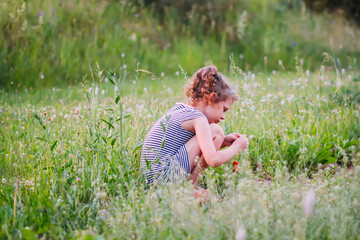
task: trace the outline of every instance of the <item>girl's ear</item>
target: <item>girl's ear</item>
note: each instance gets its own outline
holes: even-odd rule
[[[212,92],[209,96],[208,101],[208,105],[213,104],[215,101],[216,103],[217,94],[214,92]]]

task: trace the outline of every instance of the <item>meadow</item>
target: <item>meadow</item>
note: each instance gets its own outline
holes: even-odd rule
[[[0,192],[0,239],[281,239],[360,239],[360,112],[359,27],[339,14],[314,14],[299,0],[254,0],[237,1],[209,0],[203,5],[194,5],[189,12],[185,1],[176,1],[172,7],[165,1],[157,1],[159,5],[146,6],[146,1],[31,1],[0,1]],[[225,133],[237,132],[246,134],[249,139],[249,148],[224,165],[206,170],[199,184],[209,192],[206,203],[195,197],[193,186],[188,182],[153,187],[147,186],[140,168],[140,150],[145,137],[152,126],[174,103],[184,101],[183,85],[196,69],[213,63],[230,81],[239,96],[220,124]],[[241,169],[233,173],[232,164],[236,159]]]
[[[302,69],[303,60],[299,59],[298,73],[285,72],[280,66],[270,74],[251,72],[245,73],[234,64],[230,65],[228,77],[239,92],[240,98],[227,113],[226,120],[221,124],[225,132],[244,132],[250,139],[249,149],[235,158],[240,164],[240,171],[233,174],[231,162],[205,172],[200,184],[211,192],[208,202],[204,203],[194,197],[194,191],[190,183],[181,184],[171,184],[156,188],[147,186],[140,170],[140,148],[146,134],[157,119],[176,102],[184,100],[181,87],[189,75],[182,68],[177,78],[156,75],[144,70],[138,70],[131,79],[124,68],[116,72],[94,68],[84,79],[81,85],[39,90],[21,90],[3,93],[0,99],[1,113],[1,194],[0,209],[1,237],[11,239],[70,239],[111,239],[115,238],[156,239],[162,238],[185,239],[281,239],[360,239],[360,218],[359,113],[359,71],[343,69],[339,78],[334,69],[322,67],[317,72]],[[144,74],[151,80],[143,81],[139,75]]]

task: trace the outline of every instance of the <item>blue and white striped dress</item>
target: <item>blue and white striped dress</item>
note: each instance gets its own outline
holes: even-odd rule
[[[196,133],[192,131],[184,130],[180,125],[185,121],[206,116],[194,107],[181,103],[176,103],[174,107],[170,110],[161,118],[157,121],[148,134],[142,146],[141,163],[141,168],[146,175],[148,184],[156,184],[171,181],[181,181],[186,179],[191,170],[188,152],[185,145]]]

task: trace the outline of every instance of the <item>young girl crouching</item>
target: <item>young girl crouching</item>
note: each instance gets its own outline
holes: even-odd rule
[[[222,75],[217,72],[216,66],[211,66],[202,68],[196,72],[185,88],[185,94],[189,99],[187,104],[183,103],[177,103],[162,117],[157,121],[148,134],[142,146],[141,167],[146,176],[148,184],[157,184],[170,181],[184,181],[189,175],[193,184],[196,185],[202,172],[208,167],[217,167],[227,162],[241,151],[245,150],[248,146],[248,140],[246,136],[235,132],[225,136],[223,130],[218,124],[225,117],[225,113],[238,98]],[[226,150],[219,150],[227,146]]]

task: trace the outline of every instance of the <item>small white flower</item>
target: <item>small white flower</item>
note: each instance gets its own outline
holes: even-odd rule
[[[40,78],[43,79],[44,79],[44,77],[43,73],[40,73]]]
[[[300,65],[303,65],[303,59],[301,57],[300,61]]]
[[[95,89],[95,95],[98,95],[99,88],[97,86]]]
[[[310,189],[306,194],[304,201],[304,206],[305,214],[307,217],[311,216],[313,212],[313,208],[315,204],[315,193],[313,189]]]
[[[176,76],[179,76],[179,71],[176,71]]]
[[[131,83],[136,84],[136,80],[132,80],[134,81]]]
[[[275,69],[274,71],[273,69],[272,74],[275,75],[276,73]]]
[[[161,72],[161,77],[164,77],[165,73],[163,72]]]
[[[306,76],[309,77],[310,75],[310,71],[308,70],[306,70]]]
[[[255,79],[255,74],[251,74],[251,80],[254,81]]]
[[[123,52],[121,55],[122,59],[123,58],[125,57],[125,53]]]
[[[126,63],[125,65],[124,63],[123,68],[126,69],[127,67]]]
[[[278,64],[282,66],[283,64],[281,59],[280,61],[279,59]]]
[[[115,93],[116,92],[120,89],[116,86],[114,88]]]
[[[105,94],[105,90],[102,90],[101,93],[103,96]]]
[[[6,183],[6,179],[4,178],[2,178],[2,183],[5,184]]]
[[[91,87],[90,89],[89,87],[88,92],[91,93],[92,89]]]
[[[107,78],[106,77],[104,81],[107,82],[110,80]]]
[[[99,78],[100,76],[101,78],[103,71],[99,71],[98,74]]]
[[[241,53],[239,56],[240,59],[243,59],[244,57],[243,53],[242,55]]]

